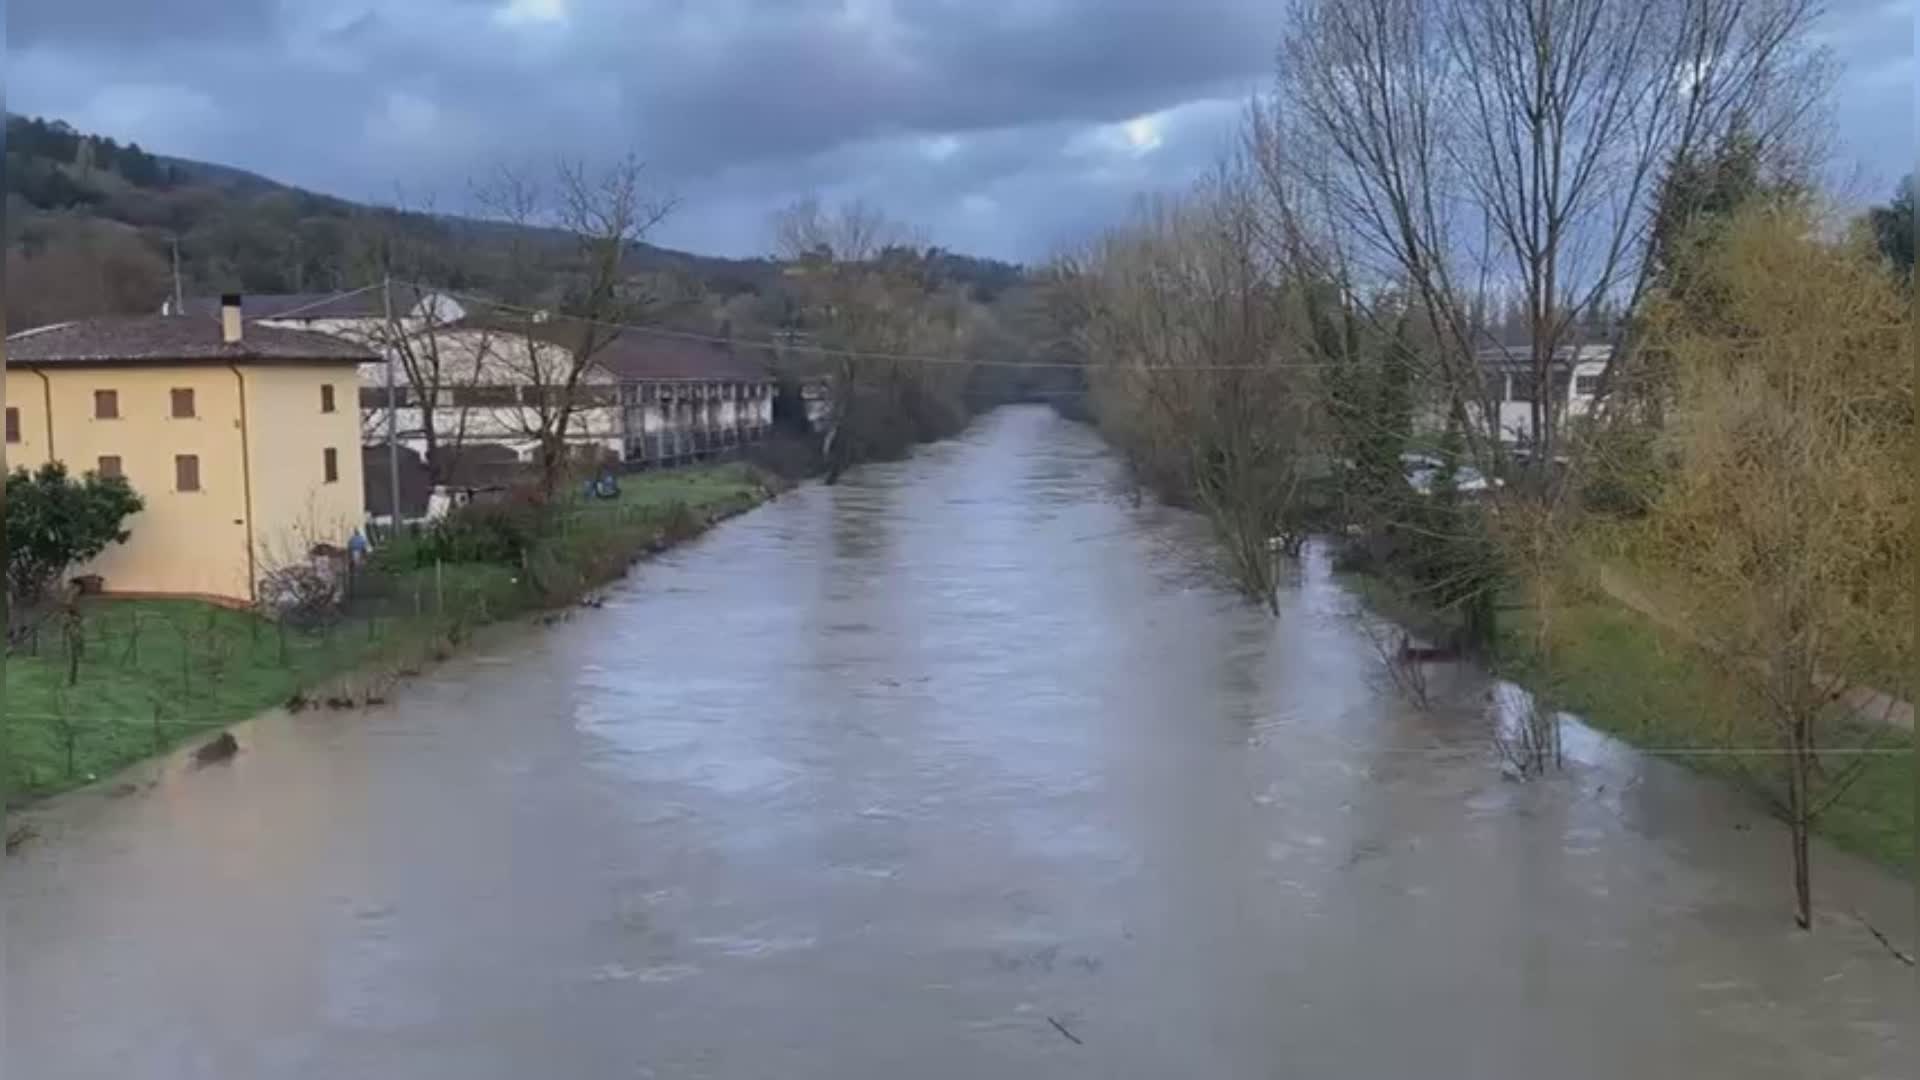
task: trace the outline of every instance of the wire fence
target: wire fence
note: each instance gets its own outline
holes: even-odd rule
[[[335,609],[320,616],[270,618],[262,613],[188,601],[91,599],[55,611],[18,636],[8,658],[7,790],[14,799],[32,798],[94,779],[273,706],[338,708],[379,703],[393,679],[447,653],[474,628],[515,611],[526,602],[510,572],[492,573],[490,568],[460,567],[412,574],[357,574]]]
[[[503,507],[500,516],[479,515],[459,537],[410,530],[361,560],[333,554],[266,574],[273,602],[253,610],[186,600],[145,600],[93,597],[50,606],[10,634],[5,730],[6,792],[19,801],[74,787],[272,707],[341,709],[383,704],[394,682],[448,656],[480,627],[517,615],[566,609],[625,572],[636,558],[692,537],[720,518],[757,504],[773,481],[745,466],[719,466],[711,470],[664,473],[611,499],[570,498],[539,507]]]

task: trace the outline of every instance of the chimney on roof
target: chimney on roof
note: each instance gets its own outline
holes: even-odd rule
[[[243,334],[241,294],[236,293],[222,294],[221,301],[222,340],[226,344],[239,344],[242,340]]]

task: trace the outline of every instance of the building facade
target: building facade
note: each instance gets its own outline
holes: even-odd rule
[[[363,435],[369,447],[385,445],[391,410],[400,445],[426,458],[454,453],[533,464],[538,458],[543,421],[551,416],[551,400],[568,381],[573,355],[560,328],[545,323],[516,325],[469,318],[450,325],[428,327],[410,335],[405,345],[413,365],[425,375],[418,383],[408,377],[405,363],[396,360],[390,401],[387,364],[377,363],[361,367],[359,390]],[[618,388],[610,372],[589,364],[578,373],[566,435],[571,454],[586,460],[619,460],[625,442]]]
[[[8,467],[32,467],[57,459],[76,475],[91,471],[124,476],[145,505],[126,525],[131,536],[73,574],[97,574],[110,594],[195,596],[239,605],[259,600],[262,579],[276,568],[308,560],[315,544],[344,546],[365,517],[355,372],[370,354],[335,337],[243,323],[237,303],[220,318],[190,315],[87,320],[22,331],[6,339],[5,411]]]
[[[1537,387],[1528,349],[1524,346],[1482,349],[1476,357],[1486,383],[1486,399],[1493,409],[1489,422],[1478,402],[1467,405],[1468,417],[1504,443],[1515,446],[1531,442],[1533,437],[1533,403],[1542,389]],[[1604,345],[1563,346],[1554,355],[1547,392],[1553,395],[1556,403],[1555,414],[1562,425],[1589,415],[1597,402],[1602,378],[1611,356],[1611,347]]]
[[[693,339],[629,333],[613,340],[596,355],[596,367],[606,372],[619,388],[623,435],[623,461],[631,467],[660,467],[701,460],[762,441],[771,433],[776,385],[769,363],[751,351]]]
[[[454,456],[490,472],[538,461],[544,407],[567,381],[576,351],[587,337],[582,324],[562,316],[532,315],[460,301],[432,290],[397,285],[336,295],[295,294],[243,297],[243,315],[264,325],[328,333],[368,349],[375,356],[359,370],[358,398],[364,447],[380,469],[391,425],[401,448],[423,461]],[[580,371],[565,435],[571,452],[578,460],[652,467],[700,460],[764,439],[771,430],[776,393],[770,356],[765,349],[739,349],[673,334],[628,331],[593,335],[593,357]],[[809,419],[827,409],[824,387],[807,384]],[[214,301],[198,299],[186,303],[188,312],[211,312]],[[378,513],[389,504],[382,485],[380,497],[368,500]],[[467,471],[449,466],[432,470],[444,476]]]
[[[573,407],[565,440],[578,459],[650,468],[699,460],[766,438],[773,420],[774,379],[767,363],[724,346],[631,330],[597,344],[572,389]],[[538,460],[543,398],[562,393],[581,333],[562,317],[535,323],[502,323],[471,319],[421,332],[408,345],[416,357],[429,357],[439,377],[431,409],[402,375],[392,389],[393,413],[402,447],[426,455],[429,412],[437,451],[471,458],[503,453],[524,464]],[[362,368],[360,394],[367,446],[385,444],[390,400],[384,364]]]

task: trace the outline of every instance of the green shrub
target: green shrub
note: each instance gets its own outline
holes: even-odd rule
[[[521,566],[547,527],[549,516],[547,507],[532,498],[517,498],[499,503],[474,504],[457,509],[428,527],[411,546],[416,565],[431,565],[435,563],[487,563],[509,566]]]
[[[686,501],[677,499],[667,504],[659,514],[658,527],[660,537],[669,543],[678,543],[699,534],[706,525]]]
[[[5,480],[5,532],[7,593],[10,603],[24,608],[38,601],[68,568],[95,557],[112,544],[125,542],[130,535],[122,525],[144,505],[124,479],[90,472],[75,482],[62,463],[52,462],[31,473],[22,468],[11,472]]]

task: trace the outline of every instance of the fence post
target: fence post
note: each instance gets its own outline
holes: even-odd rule
[[[64,635],[67,654],[67,685],[71,687],[77,685],[82,657],[85,647],[85,624],[76,607],[69,609],[64,616]]]

